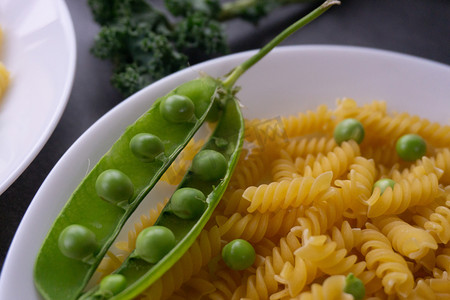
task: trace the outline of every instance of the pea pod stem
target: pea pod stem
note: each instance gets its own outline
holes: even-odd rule
[[[318,7],[304,17],[294,23],[283,31],[251,57],[233,70],[223,82],[224,87],[231,88],[243,73],[253,66],[256,63],[269,53],[272,49],[278,45],[289,36],[296,31],[309,23],[314,20],[328,10],[331,6],[336,5],[341,3],[337,0],[326,0],[323,4]]]

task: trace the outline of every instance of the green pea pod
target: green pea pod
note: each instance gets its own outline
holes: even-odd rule
[[[34,272],[35,284],[40,293],[47,299],[74,299],[79,295],[117,235],[125,222],[141,201],[151,189],[200,127],[211,110],[217,93],[218,82],[210,77],[204,77],[185,83],[156,101],[149,110],[127,129],[78,186],[55,221],[41,248],[36,261]],[[98,245],[98,249],[90,259],[86,262],[70,258],[62,254],[58,246],[58,239],[61,232],[70,224],[79,224],[91,230],[95,235]],[[109,169],[116,169],[128,176],[134,187],[134,193],[130,201],[118,205],[101,199],[96,192],[95,185],[97,177],[104,171]],[[193,122],[175,123],[166,120],[160,115],[159,106],[162,100],[173,94],[188,96],[195,103],[197,119]],[[147,132],[157,136],[163,141],[165,152],[164,157],[145,164],[132,154],[129,148],[130,141],[136,134]]]
[[[136,296],[143,291],[163,274],[185,253],[195,240],[212,214],[226,188],[238,160],[242,146],[244,134],[244,121],[240,110],[238,101],[236,99],[227,102],[224,112],[213,134],[202,150],[213,150],[223,154],[228,163],[226,174],[223,178],[212,181],[204,181],[199,175],[192,172],[192,168],[187,173],[183,180],[177,189],[188,187],[197,189],[207,195],[206,202],[207,206],[203,213],[199,218],[191,219],[184,219],[179,217],[170,211],[170,207],[171,201],[166,205],[157,221],[154,225],[163,226],[170,229],[174,233],[176,241],[176,246],[159,261],[153,264],[146,261],[133,254],[128,257],[122,265],[115,273],[126,276],[127,288],[110,299],[130,299]],[[81,299],[88,299],[98,291],[98,286],[81,297]]]
[[[187,174],[180,187],[194,187],[207,195],[207,207],[199,219],[192,220],[177,217],[167,207],[156,223],[172,230],[175,236],[175,247],[154,265],[132,255],[125,262],[116,272],[125,276],[127,287],[116,295],[113,299],[128,299],[136,295],[157,279],[182,256],[201,231],[225,190],[236,163],[242,145],[243,123],[238,103],[234,97],[228,97],[236,80],[246,71],[289,35],[318,17],[334,4],[340,4],[338,0],[326,0],[323,4],[285,30],[253,56],[233,70],[223,82],[208,77],[204,77],[185,83],[154,103],[148,112],[131,125],[85,178],[74,192],[56,220],[46,238],[37,257],[34,273],[36,287],[44,298],[63,300],[75,299],[79,296],[103,257],[128,218],[200,127],[205,120],[217,115],[218,103],[225,108],[211,140],[205,145],[206,149],[212,149],[221,153],[227,162],[227,168],[225,176],[213,183],[192,171]],[[154,153],[143,158],[152,160],[145,163],[132,154],[129,148],[130,140],[139,133],[149,133],[161,139],[165,149],[163,157],[159,156],[153,161]],[[188,103],[191,111],[193,107],[187,99],[178,97],[173,102],[175,107],[166,107],[161,115],[160,107],[164,100],[173,95],[187,96],[194,103],[194,109],[192,118],[181,109],[184,104]],[[105,171],[111,169],[115,171],[103,176],[114,183],[105,188],[101,183],[97,189],[96,179]],[[98,298],[94,289],[83,296]],[[84,239],[82,249],[72,241]],[[68,238],[61,243],[59,239],[61,232],[66,229],[63,236]],[[175,110],[178,117],[173,118],[166,116]],[[96,248],[98,250],[86,257],[86,253]],[[142,158],[142,149],[138,146],[137,153]],[[214,101],[220,95],[225,95],[224,99]],[[108,201],[103,200],[96,194],[99,189],[100,195]],[[162,147],[153,145],[152,151]]]

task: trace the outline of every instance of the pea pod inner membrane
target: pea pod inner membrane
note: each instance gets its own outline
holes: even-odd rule
[[[187,187],[197,189],[204,193],[207,197],[206,201],[207,205],[206,209],[199,218],[191,219],[184,219],[179,217],[170,210],[171,201],[166,205],[157,221],[154,225],[167,227],[174,233],[176,241],[176,246],[159,261],[153,264],[146,261],[132,254],[128,257],[115,273],[125,276],[127,284],[127,288],[110,299],[130,299],[136,296],[157,280],[161,276],[185,253],[195,240],[212,214],[227,186],[236,165],[242,147],[244,131],[244,123],[237,99],[227,102],[224,112],[213,134],[202,150],[214,150],[224,155],[227,161],[227,170],[225,176],[220,179],[212,181],[206,181],[197,174],[189,170],[176,190]],[[81,299],[87,299],[98,291],[98,286],[82,295]],[[218,139],[222,142],[217,143]]]
[[[41,248],[36,261],[34,272],[35,285],[43,297],[47,299],[75,299],[81,292],[124,224],[128,218],[197,131],[205,120],[215,103],[216,91],[218,84],[215,80],[209,77],[202,77],[179,86],[163,97],[155,101],[151,108],[126,130],[83,180],[74,192],[55,221],[46,238]],[[65,256],[58,247],[58,239],[62,231],[68,226],[74,224],[83,226],[94,233],[99,247],[91,259],[86,262]],[[120,205],[103,200],[97,195],[95,185],[98,177],[103,171],[114,169],[124,173],[131,181],[134,188],[133,196],[127,202]],[[167,120],[160,114],[159,106],[162,100],[175,93],[191,98],[195,105],[195,120],[191,122],[174,123]],[[152,162],[143,162],[137,157],[131,153],[129,146],[130,141],[135,135],[145,132],[159,137],[164,143],[164,157],[157,159]]]

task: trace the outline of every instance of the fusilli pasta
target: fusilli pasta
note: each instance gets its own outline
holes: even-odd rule
[[[323,105],[316,110],[284,118],[246,121],[246,147],[243,151],[229,186],[213,215],[192,247],[172,268],[143,294],[140,299],[239,299],[353,299],[352,295],[344,293],[345,276],[351,272],[364,283],[366,299],[450,299],[450,147],[450,128],[406,113],[389,113],[385,101],[376,101],[360,106],[352,99],[338,100],[335,110]],[[230,270],[220,258],[220,252],[223,245],[238,237],[251,242],[256,252],[256,259],[252,266],[242,271]],[[395,151],[395,139],[406,133],[420,134],[429,146],[427,155],[412,162],[402,161]],[[334,127],[345,118],[355,118],[364,125],[366,137],[360,145],[351,140],[338,146],[332,137]],[[143,218],[130,235],[128,241],[116,244],[123,251],[131,251],[137,233],[154,219],[158,209],[149,217]],[[121,263],[123,256],[108,251],[108,257],[101,265],[100,271],[105,274]],[[396,183],[383,191],[374,184],[381,178],[390,178]]]

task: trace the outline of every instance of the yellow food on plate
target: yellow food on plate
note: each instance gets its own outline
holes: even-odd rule
[[[10,79],[8,70],[6,68],[2,62],[0,60],[0,99],[1,99],[5,92],[9,84]],[[3,33],[1,27],[0,29],[0,49],[1,49],[3,38]],[[1,54],[1,50],[0,52]]]
[[[195,243],[173,267],[137,298],[140,299],[356,299],[346,287],[347,275],[352,274],[364,284],[365,299],[450,299],[450,126],[438,124],[417,116],[388,110],[386,102],[380,101],[359,105],[353,99],[340,99],[333,108],[321,104],[316,110],[269,120],[248,120],[246,127],[246,145],[228,188],[212,217]],[[252,244],[256,253],[256,260],[252,266],[242,271],[232,270],[221,259],[222,246],[235,239],[244,239]],[[129,241],[118,242],[117,247],[126,254],[133,250],[136,235],[145,227],[153,224],[162,208],[161,204],[141,219],[129,235]],[[110,253],[97,270],[105,276],[119,266],[124,257]],[[184,157],[192,158],[199,147],[193,141]],[[350,134],[336,129],[345,123],[355,124]],[[181,177],[171,176],[174,185]]]

